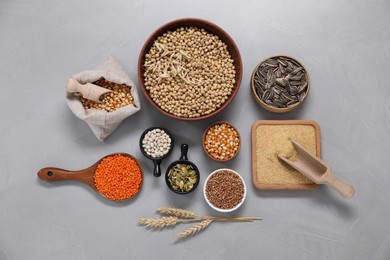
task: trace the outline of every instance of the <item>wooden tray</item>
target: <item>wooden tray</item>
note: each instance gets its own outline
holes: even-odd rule
[[[302,175],[289,167],[284,162],[278,161],[277,155],[275,154],[274,158],[269,158],[265,161],[265,159],[262,160],[260,156],[262,151],[257,151],[260,144],[258,144],[257,131],[259,127],[267,125],[272,126],[291,126],[312,126],[314,129],[314,140],[309,138],[309,139],[315,142],[315,147],[311,147],[311,150],[315,151],[316,155],[321,158],[321,152],[320,129],[319,125],[315,121],[309,120],[259,120],[254,122],[251,132],[252,140],[252,180],[253,184],[257,189],[268,190],[311,190],[316,189],[320,186],[312,182]],[[289,137],[283,136],[282,140],[277,141],[287,143],[290,139],[303,138],[302,132],[300,136],[297,132],[283,132],[283,135],[291,136]],[[270,167],[258,174],[258,161],[269,163],[270,159],[272,159],[272,164],[274,164],[275,168]],[[278,174],[281,177],[286,177],[286,179],[279,182],[274,180],[270,181],[264,177],[263,180],[261,175],[267,175],[277,179]],[[271,139],[271,146],[274,144]],[[278,168],[279,174],[277,173],[276,168]],[[282,170],[285,166],[285,171]],[[301,140],[294,140],[298,142]],[[310,128],[304,128],[307,130]],[[268,174],[262,174],[266,172]],[[259,167],[261,167],[261,163]]]

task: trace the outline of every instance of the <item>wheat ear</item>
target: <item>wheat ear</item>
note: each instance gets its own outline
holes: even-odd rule
[[[191,235],[193,235],[203,230],[209,226],[213,221],[214,220],[208,219],[206,220],[204,220],[199,223],[195,224],[195,225],[188,229],[183,231],[183,232],[177,234],[178,239],[179,238],[183,238],[187,237]]]
[[[169,216],[171,217],[152,218],[140,218],[138,223],[141,225],[143,225],[149,228],[155,228],[160,229],[168,227],[172,227],[179,223],[180,221],[177,217]]]
[[[166,215],[178,217],[190,219],[199,217],[197,214],[191,211],[177,208],[163,207],[161,207],[157,209],[157,212],[161,214]]]

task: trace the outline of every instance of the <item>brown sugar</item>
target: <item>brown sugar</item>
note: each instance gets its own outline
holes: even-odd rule
[[[317,148],[317,143],[316,130],[314,126],[309,124],[283,124],[279,125],[275,124],[261,124],[257,126],[255,133],[256,138],[254,146],[255,144],[256,172],[258,182],[262,184],[280,185],[313,184],[313,182],[295,170],[279,160],[278,155],[283,156],[292,161],[297,160],[297,154],[292,145],[291,140],[294,140],[300,144],[312,154],[316,154]]]

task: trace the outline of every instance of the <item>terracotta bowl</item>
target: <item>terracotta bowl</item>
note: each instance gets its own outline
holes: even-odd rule
[[[255,68],[252,74],[251,79],[251,87],[253,96],[257,103],[259,104],[265,109],[271,112],[280,113],[288,112],[293,110],[300,106],[308,96],[310,88],[310,78],[307,70],[304,65],[294,58],[284,55],[276,55],[278,56],[274,56],[268,57],[261,61]],[[300,101],[290,106],[281,108],[270,105],[264,102],[259,96],[256,91],[255,84],[255,75],[259,67],[269,59],[274,58],[280,58],[278,57],[286,58],[291,60],[303,67],[306,76],[307,82],[307,87],[305,91],[305,95],[303,99]]]
[[[202,139],[202,145],[203,149],[207,156],[211,158],[213,160],[221,162],[225,162],[235,158],[239,151],[241,146],[241,138],[238,130],[233,125],[226,121],[220,121],[212,124],[204,131]],[[235,154],[231,157],[227,159],[219,159],[214,157],[207,151],[205,143],[206,139],[207,133],[210,129],[216,125],[220,125],[222,124],[226,124],[232,128],[237,132],[239,140],[239,143],[238,148]]]
[[[159,112],[167,116],[175,119],[192,121],[205,119],[213,116],[225,109],[235,96],[240,86],[242,77],[243,69],[242,60],[238,48],[233,40],[223,29],[212,23],[204,20],[193,18],[186,18],[173,21],[162,26],[155,31],[145,42],[141,50],[138,61],[138,78],[140,86],[144,95],[150,104]],[[149,51],[156,39],[168,31],[173,31],[181,27],[193,27],[202,28],[210,33],[218,36],[227,46],[229,52],[234,62],[233,63],[236,71],[235,82],[232,92],[228,98],[220,107],[209,114],[193,118],[181,117],[168,113],[159,107],[152,99],[144,84],[144,74],[145,70],[143,66],[145,60],[145,56]]]

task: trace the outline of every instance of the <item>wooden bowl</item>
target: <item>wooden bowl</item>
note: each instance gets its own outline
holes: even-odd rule
[[[235,158],[239,151],[241,146],[241,138],[239,132],[233,125],[226,121],[220,121],[212,124],[204,131],[202,139],[202,145],[203,149],[207,156],[211,158],[213,160],[221,162],[225,162]],[[213,156],[207,151],[205,143],[206,143],[206,137],[209,130],[216,125],[220,125],[222,124],[226,124],[230,127],[234,129],[237,133],[239,139],[239,143],[238,148],[236,152],[232,157],[225,159],[220,159],[216,158]]]
[[[157,29],[145,42],[141,50],[138,61],[138,78],[141,89],[148,102],[158,111],[163,114],[174,119],[191,121],[209,118],[215,115],[225,109],[235,96],[240,86],[243,72],[243,68],[241,56],[237,46],[231,37],[222,29],[216,25],[208,21],[194,18],[186,18],[173,21],[166,24]],[[193,118],[181,117],[168,113],[162,109],[154,102],[144,84],[144,74],[145,70],[143,66],[145,61],[145,55],[147,54],[157,38],[168,31],[173,31],[181,27],[192,27],[203,28],[208,32],[217,36],[227,45],[227,48],[233,60],[233,64],[235,67],[236,72],[235,79],[235,83],[231,93],[228,98],[219,108],[208,114]]]
[[[252,74],[251,79],[251,87],[253,96],[258,104],[259,104],[265,109],[271,112],[280,113],[288,112],[293,110],[300,106],[307,97],[309,93],[310,87],[310,78],[307,70],[303,64],[296,60],[296,59],[289,56],[283,55],[276,55],[278,56],[274,56],[268,57],[261,61],[255,68]],[[302,100],[290,106],[281,108],[270,105],[264,102],[259,96],[256,91],[255,82],[255,75],[259,67],[269,59],[274,58],[280,58],[280,57],[292,60],[293,61],[303,67],[306,76],[307,82],[307,87],[305,91],[305,94]]]
[[[255,188],[263,190],[311,190],[318,189],[319,185],[315,183],[283,162],[278,158],[278,154],[290,154],[291,158],[297,156],[291,143],[291,140],[297,141],[307,149],[310,149],[317,157],[321,158],[321,146],[320,127],[315,121],[309,120],[259,120],[254,122],[251,129],[252,157],[252,181]]]

